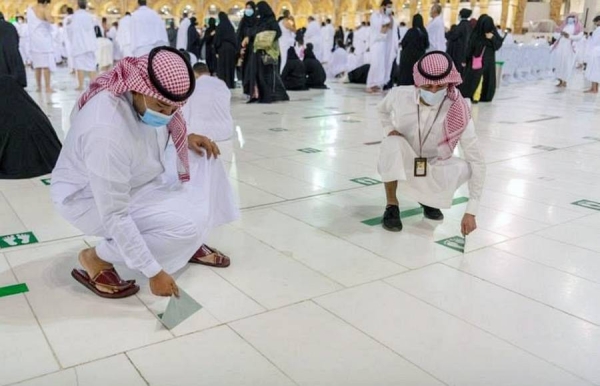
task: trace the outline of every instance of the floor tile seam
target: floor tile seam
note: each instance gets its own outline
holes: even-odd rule
[[[410,270],[408,266],[403,265],[377,253],[368,249],[363,246],[352,241],[344,237],[335,234],[325,229],[320,228],[316,227],[304,220],[291,215],[281,211],[277,208],[272,208],[277,212],[292,218],[305,224],[317,230],[325,233],[338,239],[348,243],[363,250],[398,266],[403,269]]]
[[[533,233],[537,236],[550,240],[571,246],[586,250],[587,251],[593,252],[597,254],[600,254],[600,250],[595,250],[581,245],[575,244],[561,240],[556,239],[545,235],[540,231],[537,233]],[[566,224],[560,224],[553,226],[556,227],[561,226]]]
[[[295,385],[300,386],[300,384],[288,374],[264,353],[242,335],[231,325],[227,324],[226,327],[243,341],[247,344],[258,354],[263,358],[282,374]]]
[[[542,357],[526,349],[507,339],[502,337],[491,331],[489,331],[483,327],[478,325],[448,311],[401,288],[396,287],[385,280],[385,284],[411,297],[440,311],[445,314],[481,331],[490,336],[507,344],[520,351],[528,354],[536,358],[577,378],[595,385],[596,383],[577,374],[570,370],[566,369],[560,365]],[[486,281],[475,276],[474,277],[485,282]]]
[[[7,206],[9,207],[12,212],[16,217],[22,226],[22,229],[27,229],[27,227],[25,223],[6,196],[4,194],[1,190],[0,192],[0,195],[4,200],[5,201]]]
[[[160,323],[159,317],[150,309],[149,305],[148,305],[143,301],[138,293],[134,296],[149,313],[154,319]],[[177,336],[169,329],[167,329],[168,333],[172,336],[169,340]],[[205,311],[214,317],[206,308]]]
[[[446,262],[442,262],[441,264],[467,275],[471,276],[482,281],[493,285],[497,287],[513,293],[527,299],[564,314],[591,325],[595,327],[600,328],[600,324],[586,319],[559,308],[540,300],[536,299],[525,294],[521,293],[516,290],[503,286],[503,285],[479,276],[473,273],[461,270],[461,269],[448,264]]]
[[[498,248],[498,244],[492,247],[492,248],[496,250],[513,256],[530,262],[553,270],[573,277],[581,279],[585,281],[596,285],[600,287],[600,282],[597,282],[591,279],[586,278],[558,268],[538,261],[529,258],[524,256],[519,255],[511,251],[506,250]],[[561,241],[553,240],[559,242]],[[523,235],[526,236],[528,235]]]
[[[341,178],[346,179],[348,176],[342,174],[338,172],[333,171],[323,168],[319,166],[306,164],[298,161],[294,159],[290,159],[289,157],[275,157],[271,159],[274,159],[281,158],[289,162],[295,163],[296,164],[300,166],[303,166],[311,168],[315,168],[323,171],[327,173],[335,174],[335,175],[340,177]],[[345,148],[347,149],[341,148],[345,150],[346,150],[351,148]],[[296,157],[296,155],[295,155],[291,157]],[[256,162],[254,161],[249,161],[252,162]],[[255,161],[259,161],[261,160],[257,160]],[[259,165],[254,165],[257,166]],[[269,170],[271,169],[266,169]]]
[[[574,193],[572,190],[568,190],[564,188],[558,187],[551,187],[541,186],[544,188],[548,190],[554,190],[563,193],[565,193],[573,195],[578,195],[578,193]],[[492,177],[501,179],[506,180],[510,180],[510,178],[508,178],[496,175],[492,175]],[[526,180],[525,182],[528,184],[534,184],[538,182]],[[516,196],[514,196],[522,199],[526,199],[521,197]],[[594,185],[590,185],[591,188]],[[489,189],[493,191],[495,190]],[[553,181],[548,181],[551,182]]]
[[[150,386],[150,383],[142,373],[140,369],[137,367],[128,354],[128,352],[124,352],[123,354],[128,361],[135,370],[140,377],[147,386]],[[86,385],[81,385],[84,386]]]
[[[486,162],[486,165],[492,165],[501,163],[509,161],[516,160],[523,158],[532,157],[537,156],[541,154],[547,153],[547,151],[539,151],[541,152],[536,152],[528,154],[524,154],[516,157],[509,158],[502,160],[494,161],[490,162]],[[555,152],[563,150],[570,149],[581,146],[585,146],[594,143],[594,141],[590,141],[589,143],[582,144],[563,147],[556,150]],[[509,141],[507,142],[511,142],[513,141]]]
[[[521,217],[521,219],[533,221],[542,224],[551,226],[555,226],[564,224],[564,223],[580,219],[589,215],[587,215],[577,211],[572,211],[572,210],[552,205],[544,204],[550,208],[554,208],[564,210],[578,215],[580,216],[568,220],[564,222],[557,223],[553,223],[545,221],[546,220],[542,221],[538,219],[534,219],[530,217],[527,217],[521,214],[514,213],[503,209],[501,210],[497,207],[489,206],[491,205],[481,203],[480,206],[509,214],[513,216]],[[541,204],[537,201],[522,199],[532,203],[536,203]]]
[[[45,342],[52,355],[56,365],[58,365],[59,371],[65,368],[61,362],[55,350],[48,337],[46,332],[37,315],[26,293],[22,293],[23,297],[28,305],[29,309],[35,320],[40,332],[42,333]],[[8,258],[4,257],[9,267],[14,278],[16,283],[21,282]]]
[[[406,357],[401,353],[395,350],[391,347],[385,343],[379,340],[367,332],[356,326],[349,321],[338,315],[324,306],[319,303],[318,301],[320,297],[325,297],[330,295],[324,295],[310,300],[310,302],[329,314],[336,319],[349,327],[356,332],[360,334],[368,339],[372,342],[382,346],[392,354],[403,359],[403,360],[444,385],[449,386],[449,384],[422,367],[416,363],[412,361]],[[383,283],[389,285],[382,280],[380,281]]]

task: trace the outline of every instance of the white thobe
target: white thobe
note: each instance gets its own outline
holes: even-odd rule
[[[391,69],[392,61],[389,59],[392,51],[393,36],[395,32],[393,28],[388,30],[385,34],[380,31],[384,25],[388,25],[393,22],[390,17],[380,12],[374,12],[370,20],[371,24],[370,59],[370,67],[367,79],[367,88],[377,87],[382,88],[389,82],[391,75]]]
[[[179,50],[183,49],[187,51],[188,39],[188,33],[189,27],[191,23],[190,19],[186,17],[181,22],[178,29],[177,34],[176,48]]]
[[[322,58],[322,52],[321,31],[321,27],[317,21],[311,21],[308,25],[304,37],[304,41],[305,45],[309,43],[313,44],[313,51],[316,57],[320,61]]]
[[[118,43],[117,40],[118,29],[114,26],[111,26],[111,27],[107,33],[106,37],[111,40],[111,41],[113,45],[113,57],[115,61],[121,60],[123,56]]]
[[[362,26],[355,31],[353,44],[355,49],[355,53],[361,63],[364,59],[363,58],[368,46],[366,41],[366,37],[367,27]]]
[[[322,48],[322,62],[329,63],[332,58],[332,51],[334,43],[335,29],[331,24],[327,24],[321,28],[321,38],[323,43]]]
[[[332,56],[331,60],[328,66],[327,74],[328,78],[333,79],[338,76],[346,72],[348,65],[348,53],[344,48],[338,47],[334,52]]]
[[[30,57],[34,68],[47,68],[53,71],[56,69],[55,55],[54,50],[52,25],[48,22],[37,17],[32,7],[29,7],[27,11],[27,17],[30,35]]]
[[[285,25],[287,20],[283,19],[279,22],[279,26],[282,34],[279,40],[279,45],[281,58],[280,65],[280,72],[282,72],[287,62],[287,53],[289,48],[294,46],[295,42],[295,33],[288,29]]]
[[[570,35],[568,39],[559,34],[555,34],[555,38],[558,39],[553,48],[552,55],[554,69],[556,78],[563,81],[568,82],[572,75],[575,67],[576,53],[574,43],[583,38],[583,31],[576,35],[574,35],[575,25],[568,25],[562,30]]]
[[[119,20],[119,26],[116,39],[120,49],[123,57],[129,57],[133,56],[131,41],[131,31],[132,17],[127,15]]]
[[[14,26],[16,26],[19,36],[19,50],[23,60],[26,64],[30,62],[30,57],[29,53],[30,47],[30,41],[29,28],[26,23],[18,23]]]
[[[431,21],[426,28],[428,33],[429,38],[430,46],[428,51],[441,51],[446,52],[446,48],[445,28],[442,14],[440,15],[431,20]]]
[[[600,27],[597,27],[589,39],[588,38],[586,60],[587,64],[585,74],[586,79],[592,82],[600,83]]]
[[[156,128],[142,124],[132,106],[131,93],[117,98],[105,90],[93,98],[80,111],[74,110],[71,126],[52,177],[51,195],[57,211],[73,225],[86,234],[104,238],[96,248],[101,259],[114,264],[123,264],[151,278],[162,270],[172,274],[183,267],[204,242],[210,229],[236,218],[238,214],[228,180],[220,160],[208,160],[190,152],[190,182],[169,184],[173,177],[165,174],[166,166],[175,163],[173,147],[168,145],[169,136],[165,127]]]
[[[73,58],[73,68],[77,70],[88,71],[96,71],[96,51],[98,47],[94,29],[94,21],[92,15],[86,11],[79,9],[73,15],[67,27],[67,33],[69,37],[71,54]]]
[[[233,119],[231,113],[231,93],[226,84],[220,79],[206,75],[201,75],[196,82],[196,87],[194,92],[182,110],[189,132],[205,136],[217,142],[229,140],[232,136],[233,132]]]
[[[400,86],[392,89],[378,107],[384,138],[381,145],[378,168],[384,182],[398,181],[400,194],[405,195],[422,204],[436,208],[450,208],[454,194],[461,185],[468,182],[470,196],[466,212],[476,216],[484,185],[486,166],[478,144],[472,119],[460,137],[459,146],[463,154],[462,158],[455,155],[447,144],[442,143],[444,129],[443,125],[451,102],[447,100],[440,106],[426,106],[419,102],[418,91],[414,86]],[[428,161],[426,177],[414,177],[414,163],[416,157],[425,157]],[[418,112],[417,108],[420,104],[422,139],[432,127],[431,133],[423,145],[423,151],[419,156]],[[397,131],[403,136],[387,136],[393,130]],[[438,119],[434,120],[439,110]]]
[[[349,53],[348,56],[346,70],[347,73],[352,71],[363,65],[362,64],[361,59],[355,54],[357,53]]]
[[[131,36],[131,40],[133,56],[139,57],[149,53],[154,48],[161,46],[169,46],[168,37],[164,21],[157,12],[146,6],[142,6],[132,13]]]

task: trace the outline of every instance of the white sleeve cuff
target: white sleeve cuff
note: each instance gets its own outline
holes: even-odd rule
[[[479,205],[479,200],[470,198],[467,204],[466,210],[465,213],[470,214],[474,216],[476,216],[478,211]]]
[[[162,271],[162,268],[158,262],[154,261],[152,263],[145,267],[140,270],[144,276],[148,277],[146,278],[151,278],[155,276],[161,271]]]

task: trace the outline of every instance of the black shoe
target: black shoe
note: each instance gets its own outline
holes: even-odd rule
[[[401,221],[399,207],[396,205],[388,205],[384,213],[383,220],[383,226],[386,230],[394,232],[398,232],[402,230],[403,226]]]
[[[429,207],[422,204],[421,205],[423,208],[423,210],[425,218],[432,220],[438,221],[442,221],[444,218],[444,216],[440,209]]]

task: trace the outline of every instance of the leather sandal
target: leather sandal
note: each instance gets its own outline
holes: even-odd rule
[[[225,268],[230,266],[230,258],[226,256],[217,250],[209,247],[203,244],[199,249],[189,261],[189,263],[198,264],[212,267],[221,268]],[[206,259],[210,257],[214,258],[213,259],[213,263],[207,262]]]
[[[129,297],[136,294],[141,288],[137,285],[136,285],[134,280],[124,281],[118,274],[114,268],[110,268],[101,271],[92,279],[85,270],[73,269],[71,273],[72,277],[98,296],[105,298],[116,299]],[[97,287],[97,284],[113,291],[112,293],[100,291]]]

